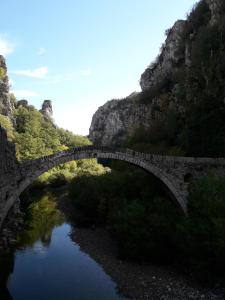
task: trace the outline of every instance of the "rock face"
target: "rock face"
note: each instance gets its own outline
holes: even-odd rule
[[[154,86],[163,80],[165,80],[170,77],[173,70],[177,67],[179,67],[180,63],[184,62],[185,58],[185,52],[187,52],[180,48],[180,43],[181,37],[185,27],[186,21],[178,20],[174,25],[168,32],[168,36],[164,45],[163,46],[162,51],[154,63],[149,66],[141,76],[140,83],[142,90],[144,91]]]
[[[215,24],[219,21],[221,12],[222,12],[222,1],[224,0],[206,0],[206,2],[208,5],[210,9],[211,13],[211,22],[210,20],[211,25],[213,25]]]
[[[17,184],[17,180],[18,164],[16,158],[15,150],[15,146],[11,141],[10,143],[7,139],[6,131],[2,128],[0,126],[0,191],[1,189],[0,198],[0,225],[5,216],[4,213],[8,209],[7,205],[11,205],[10,200],[11,202],[11,195],[16,192]]]
[[[127,137],[131,136],[136,130],[142,128],[146,129],[151,128],[153,118],[155,114],[155,108],[157,107],[159,112],[165,109],[175,107],[181,111],[181,107],[177,108],[180,103],[173,102],[165,104],[162,98],[154,98],[150,104],[144,104],[138,101],[138,94],[132,94],[132,95],[123,100],[113,100],[108,102],[97,110],[92,119],[91,126],[89,132],[89,137],[95,144],[110,145],[119,145],[125,141]],[[144,93],[158,84],[169,79],[174,70],[184,64],[188,65],[190,63],[189,50],[190,45],[187,43],[186,48],[181,48],[180,44],[182,34],[185,27],[186,21],[179,20],[175,24],[168,32],[168,36],[160,54],[155,62],[152,66],[147,68],[141,77],[140,84]]]
[[[20,99],[22,100],[17,101],[17,107],[22,106],[26,108],[28,107],[28,100],[24,99]]]
[[[50,100],[44,100],[43,105],[42,103],[42,107],[40,111],[44,116],[45,117],[48,119],[52,119],[53,113],[52,105],[52,101]]]
[[[15,144],[7,140],[7,135],[5,129],[3,129],[0,125],[0,146],[1,144],[0,151],[0,158],[1,156],[0,163],[0,173],[1,175],[7,173],[8,173],[9,170],[15,170],[16,163],[16,157]]]
[[[137,99],[137,95],[133,95],[122,100],[113,100],[100,107],[94,115],[92,121],[89,133],[89,137],[95,144],[110,145],[120,145],[128,137],[139,128],[150,128],[155,120],[165,121],[166,116],[169,111],[173,111],[183,118],[185,111],[185,101],[182,100],[184,94],[183,92],[184,88],[186,92],[186,98],[189,102],[188,89],[181,85],[175,80],[176,76],[180,77],[192,66],[192,51],[196,36],[200,27],[189,23],[190,18],[186,21],[178,20],[171,29],[167,30],[167,37],[165,42],[162,47],[160,55],[157,58],[142,74],[140,80],[140,85],[142,89],[142,94],[147,94],[149,100],[147,105]],[[207,26],[214,26],[220,19],[221,12],[224,14],[224,0],[202,0],[198,5],[202,5],[207,12]],[[205,13],[202,9],[200,6],[200,13]]]
[[[135,128],[144,127],[149,127],[151,123],[151,110],[148,105],[135,103],[135,95],[132,95],[127,98],[123,100],[113,100],[109,101],[104,105],[100,107],[93,116],[91,126],[89,132],[89,138],[96,144],[100,144],[105,146],[114,145],[118,145],[125,141],[126,137],[132,134]]]
[[[9,117],[12,121],[13,119],[13,105],[10,100],[9,90],[9,86],[7,73],[7,69],[4,57],[1,54],[0,56],[0,114],[2,114]]]

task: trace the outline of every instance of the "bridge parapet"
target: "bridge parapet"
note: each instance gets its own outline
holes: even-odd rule
[[[225,158],[204,158],[184,157],[166,156],[142,153],[129,149],[122,149],[93,145],[76,147],[43,157],[18,164],[15,158],[15,151],[14,154],[14,171],[10,173],[10,171],[4,175],[0,164],[0,178],[3,176],[0,185],[0,228],[4,218],[20,193],[35,180],[39,175],[60,164],[75,160],[94,158],[115,159],[127,162],[137,166],[145,170],[155,176],[162,184],[184,213],[187,213],[187,205],[188,187],[190,181],[205,175],[210,172],[214,173],[225,178]],[[5,157],[7,163],[10,163],[7,154]],[[3,148],[0,148],[0,154],[3,158],[1,152]],[[9,144],[7,149],[11,149]]]

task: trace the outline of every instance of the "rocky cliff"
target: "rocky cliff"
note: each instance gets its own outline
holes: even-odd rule
[[[189,27],[188,21],[178,20],[171,29],[167,30],[167,38],[165,42],[162,47],[162,50],[160,54],[157,58],[155,62],[150,65],[144,72],[141,76],[140,80],[140,84],[143,91],[148,90],[163,81],[161,80],[167,80],[171,78],[172,74],[181,68],[185,68],[190,66],[191,62],[191,48],[197,32]],[[196,15],[201,13],[200,9],[201,10],[205,9],[205,15],[206,20],[209,14],[209,24],[212,26],[216,24],[220,19],[220,15],[222,10],[222,0],[204,0],[206,1],[201,1],[202,7],[198,4],[194,12]],[[185,36],[189,29],[191,32]],[[200,18],[199,16],[195,16],[196,18]]]
[[[149,66],[141,76],[140,83],[141,87],[143,91],[147,90],[154,86],[163,80],[166,80],[171,77],[173,71],[185,62],[187,65],[189,61],[188,49],[181,49],[180,45],[181,43],[182,35],[185,29],[186,21],[180,20],[174,24],[172,28],[168,30],[168,35],[165,43],[162,47],[161,54],[157,57],[156,61]]]
[[[9,118],[13,120],[13,105],[11,101],[10,102],[9,85],[7,73],[7,69],[4,57],[1,54],[0,56],[0,114],[2,114],[9,117]]]
[[[209,7],[211,14],[211,18],[210,22],[212,26],[213,25],[217,23],[220,19],[220,17],[223,12],[223,5],[221,0],[206,0],[206,2]]]
[[[50,100],[44,100],[43,105],[42,103],[42,107],[40,111],[43,115],[46,118],[52,120],[53,114],[52,101]]]
[[[141,76],[140,83],[143,93],[134,93],[125,99],[119,100],[111,100],[99,108],[93,116],[89,132],[89,137],[95,144],[110,145],[120,145],[139,128],[146,129],[151,128],[152,122],[157,112],[157,114],[173,107],[179,107],[177,109],[182,110],[177,99],[171,99],[174,97],[169,97],[171,101],[165,101],[165,97],[161,95],[153,98],[150,103],[141,100],[147,96],[149,90],[156,87],[162,90],[166,84],[170,82],[170,79],[174,70],[179,69],[184,63],[188,66],[190,57],[189,56],[188,46],[190,47],[187,42],[186,49],[181,49],[180,42],[181,44],[182,35],[185,29],[186,21],[178,20],[168,32],[168,36],[160,54],[154,63],[149,66]]]
[[[97,110],[92,119],[89,133],[89,137],[95,144],[112,145],[121,144],[139,128],[151,129],[153,123],[159,121],[165,125],[168,118],[168,112],[173,111],[178,114],[180,119],[185,119],[184,113],[187,107],[187,104],[193,100],[193,95],[189,93],[189,84],[185,77],[195,62],[193,57],[197,57],[198,47],[199,40],[204,41],[201,35],[206,36],[204,32],[205,28],[212,27],[219,22],[223,8],[223,0],[201,0],[196,6],[190,14],[187,20],[178,20],[166,33],[167,37],[165,42],[162,46],[161,51],[155,62],[148,66],[141,76],[140,81],[142,92],[128,97],[126,99],[109,101]],[[201,52],[199,57],[201,60]]]
[[[109,101],[104,105],[99,108],[93,116],[91,125],[90,130],[90,137],[93,142],[97,144],[108,145],[118,145],[124,142],[127,136],[132,134],[134,128],[145,127],[149,127],[151,122],[151,110],[147,104],[138,104],[138,95],[139,94],[135,93],[123,100],[113,100]]]

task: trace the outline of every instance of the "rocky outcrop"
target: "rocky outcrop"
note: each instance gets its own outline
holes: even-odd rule
[[[141,87],[143,91],[147,90],[159,83],[163,80],[166,80],[171,77],[172,71],[182,63],[185,61],[185,50],[180,47],[180,43],[182,36],[186,23],[186,21],[178,20],[171,29],[168,30],[168,35],[164,45],[163,45],[161,54],[158,57],[155,62],[150,65],[141,76],[140,83]]]
[[[194,39],[195,33],[191,33],[185,37],[185,42],[181,40],[184,38],[183,32],[185,32],[187,25],[187,21],[178,20],[171,29],[167,30],[167,38],[163,46],[160,54],[157,58],[155,62],[150,65],[144,72],[141,76],[140,85],[143,91],[149,90],[151,88],[162,82],[171,78],[173,73],[174,73],[182,67],[189,67],[191,63],[191,47],[193,39]],[[201,0],[208,5],[211,15],[210,25],[215,25],[220,19],[220,15],[223,10],[223,0]]]
[[[95,144],[110,145],[120,145],[138,129],[142,128],[145,129],[151,128],[152,122],[156,114],[155,112],[157,107],[158,115],[164,110],[173,109],[182,110],[182,106],[178,108],[179,104],[175,97],[170,97],[174,99],[169,103],[165,103],[164,97],[154,97],[150,103],[145,104],[138,98],[140,98],[138,94],[132,94],[132,95],[122,100],[112,100],[101,106],[93,116],[91,126],[89,132],[89,137]],[[186,48],[181,47],[182,34],[185,28],[186,21],[179,20],[175,24],[168,32],[168,36],[160,54],[155,62],[145,70],[141,77],[140,84],[143,92],[148,92],[149,89],[170,79],[174,70],[179,69],[183,64],[190,65],[190,44],[186,43]],[[175,86],[174,88],[174,94],[176,91]]]
[[[223,5],[222,1],[225,1],[223,0],[206,0],[206,2],[208,5],[210,9],[211,13],[211,22],[210,20],[211,25],[213,25],[217,23],[220,19],[220,15],[222,11]]]
[[[22,106],[26,108],[28,107],[28,100],[24,99],[20,99],[22,100],[17,101],[17,103],[16,107]]]
[[[43,105],[42,103],[42,107],[40,111],[43,115],[44,117],[48,119],[52,119],[53,115],[52,102],[51,100],[44,100]]]
[[[10,100],[9,87],[9,85],[7,73],[7,69],[4,57],[1,54],[0,56],[0,114],[7,116],[13,121],[13,105]]]
[[[140,80],[140,84],[142,91],[142,95],[146,94],[147,101],[139,101],[138,96],[134,95],[122,100],[113,100],[100,107],[93,116],[89,134],[90,139],[96,144],[109,145],[120,145],[122,142],[139,128],[153,128],[152,123],[164,122],[171,111],[176,114],[179,115],[180,119],[184,119],[185,111],[188,102],[192,101],[193,95],[189,96],[188,87],[184,79],[185,73],[189,71],[192,66],[194,59],[196,45],[195,43],[198,38],[198,32],[202,26],[214,26],[221,18],[221,13],[225,13],[225,7],[224,0],[201,0],[195,7],[187,20],[178,20],[171,29],[166,32],[167,37],[165,42],[162,47],[160,55],[157,58],[142,74]],[[149,103],[147,105],[142,103]]]
[[[125,141],[127,137],[131,136],[137,129],[142,128],[146,129],[151,128],[152,122],[155,115],[155,110],[157,106],[159,112],[168,109],[176,107],[176,109],[182,110],[182,107],[177,108],[180,104],[176,101],[176,97],[173,97],[173,102],[165,104],[163,97],[153,97],[151,103],[145,104],[141,101],[139,101],[139,97],[136,93],[122,100],[113,100],[108,102],[97,110],[92,119],[91,126],[89,132],[89,137],[95,144],[110,145],[119,145]],[[187,42],[186,48],[180,46],[181,42],[182,34],[185,28],[186,21],[179,20],[175,24],[168,32],[168,36],[164,45],[161,53],[154,64],[147,68],[141,77],[140,84],[143,92],[147,92],[150,88],[170,79],[174,70],[184,64],[190,64],[190,55],[189,50],[190,46]]]
[[[119,145],[125,141],[126,137],[133,134],[135,128],[144,127],[149,127],[151,123],[151,109],[149,109],[149,105],[143,104],[139,104],[136,100],[139,94],[133,94],[126,99],[120,100],[113,100],[109,101],[104,105],[98,108],[96,112],[93,116],[89,132],[89,138],[96,144],[100,144],[105,146],[112,145]]]

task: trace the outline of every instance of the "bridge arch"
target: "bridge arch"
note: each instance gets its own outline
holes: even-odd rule
[[[90,158],[109,159],[113,159],[127,162],[143,169],[158,179],[166,189],[171,197],[175,202],[184,214],[187,214],[187,206],[185,197],[180,193],[179,188],[176,184],[174,178],[163,169],[158,166],[154,164],[152,160],[148,161],[149,155],[142,154],[128,149],[115,149],[106,147],[86,146],[83,147],[78,147],[63,151],[57,153],[52,155],[47,156],[34,160],[23,163],[20,168],[21,178],[18,183],[18,194],[20,194],[30,185],[42,174],[47,171],[59,165],[60,164],[75,160],[86,159]]]

